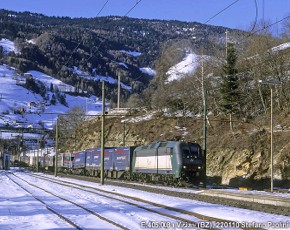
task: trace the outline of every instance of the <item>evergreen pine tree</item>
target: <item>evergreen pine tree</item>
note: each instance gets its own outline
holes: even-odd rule
[[[236,52],[233,43],[228,43],[226,62],[223,66],[221,75],[222,77],[222,82],[220,90],[221,94],[220,108],[222,112],[223,112],[228,115],[229,113],[230,117],[230,121],[231,120],[231,116],[238,113],[239,111],[239,102],[238,83],[237,72],[238,72],[235,66],[236,66],[237,58]],[[231,123],[231,127],[232,129],[232,125]]]
[[[56,105],[56,97],[54,93],[51,98],[51,101],[50,101],[52,105]]]
[[[51,82],[50,87],[50,91],[53,92],[54,90],[53,84]]]

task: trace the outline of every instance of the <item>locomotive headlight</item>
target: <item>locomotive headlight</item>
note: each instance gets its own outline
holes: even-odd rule
[[[201,166],[198,166],[198,169],[201,169]]]
[[[184,166],[183,165],[183,169],[186,169],[188,167]]]

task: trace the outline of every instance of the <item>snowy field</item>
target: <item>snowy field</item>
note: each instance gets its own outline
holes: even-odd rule
[[[255,224],[267,229],[290,229],[290,217],[283,216],[219,205],[206,203],[197,201],[144,192],[137,190],[114,186],[104,185],[72,179],[56,178],[60,181],[70,181],[82,185],[84,185],[103,190],[103,194],[111,197],[111,199],[88,191],[82,191],[76,188],[72,188],[33,177],[30,175],[44,175],[40,173],[36,174],[26,171],[21,171],[15,168],[7,172],[10,179],[6,176],[7,171],[0,171],[0,179],[1,183],[0,192],[0,229],[73,229],[73,228],[47,209],[46,205],[54,209],[69,218],[84,229],[120,229],[118,227],[109,223],[102,219],[80,209],[70,203],[66,202],[28,184],[13,176],[12,171],[19,177],[24,179],[28,182],[51,192],[56,195],[75,202],[91,210],[101,217],[108,219],[119,224],[125,228],[130,229],[144,229],[150,221],[161,223],[161,222],[170,224],[170,229],[185,229],[178,226],[176,220],[148,211],[148,209],[157,210],[191,221],[203,222],[195,217],[180,213],[178,214],[149,204],[135,201],[128,198],[124,198],[118,197],[119,200],[113,200],[118,195],[111,195],[109,192],[124,194],[131,197],[137,197],[143,200],[150,201],[168,206],[185,210],[191,212],[222,219],[232,221],[240,226]],[[129,201],[148,208],[144,209],[122,202]],[[33,193],[33,196],[13,182],[12,179],[15,180],[27,190]],[[42,200],[45,205],[34,198]],[[55,179],[55,177],[46,175],[45,176]],[[226,229],[240,229],[238,228],[223,228]],[[188,229],[199,229],[197,228],[185,228]]]

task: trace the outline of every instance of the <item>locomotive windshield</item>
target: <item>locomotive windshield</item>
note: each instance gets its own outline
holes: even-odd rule
[[[198,144],[192,143],[188,143],[182,146],[182,154],[183,158],[194,157],[196,157],[200,156],[201,152],[200,152],[201,150]]]

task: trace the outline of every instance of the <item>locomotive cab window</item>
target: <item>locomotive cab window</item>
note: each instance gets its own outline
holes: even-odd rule
[[[200,150],[197,145],[196,145],[193,143],[189,143],[183,146],[182,147],[182,158],[189,158],[196,157],[200,155]]]
[[[167,146],[167,142],[161,142],[159,147],[166,147]]]
[[[193,154],[195,156],[201,156],[201,148],[199,147],[200,146],[194,143],[189,143],[190,150],[191,154]]]
[[[190,154],[189,148],[185,148],[185,146],[182,150],[182,157],[184,158],[188,158]]]
[[[150,149],[154,149],[157,148],[158,144],[156,141],[155,143],[154,143],[150,145]]]
[[[144,147],[143,145],[141,149],[143,150],[148,148],[148,145],[145,145]]]

